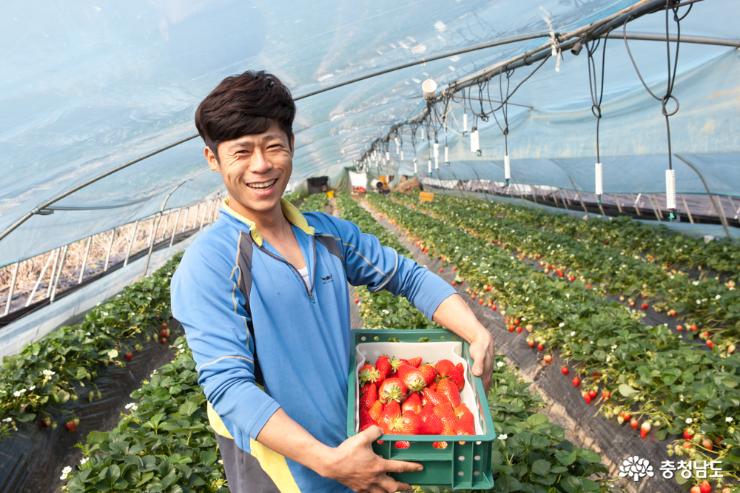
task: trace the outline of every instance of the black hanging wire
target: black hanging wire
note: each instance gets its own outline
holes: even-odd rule
[[[592,113],[596,119],[596,163],[601,163],[600,154],[600,121],[602,117],[602,112],[601,107],[603,99],[605,76],[605,61],[607,38],[603,38],[600,79],[594,55],[596,54],[602,41],[602,39],[593,40],[586,42],[588,75],[589,81],[589,89],[592,105],[591,109]],[[597,194],[597,201],[600,206],[601,203],[601,194]]]
[[[627,22],[623,26],[623,37],[626,49],[634,69],[640,81],[650,96],[661,103],[661,111],[665,119],[668,153],[668,169],[673,171],[672,162],[672,151],[671,132],[669,118],[677,113],[680,107],[678,99],[673,94],[677,72],[680,45],[681,27],[680,23],[687,17],[693,6],[693,2],[683,15],[679,15],[679,2],[672,0],[666,0],[665,17],[666,47],[667,77],[665,94],[661,97],[656,95],[647,85],[639,70],[628,44],[626,30]],[[671,11],[676,25],[676,39],[675,54],[671,55],[670,30],[670,15]],[[676,220],[675,209],[669,209],[669,221]],[[673,108],[668,107],[672,102],[676,106]]]

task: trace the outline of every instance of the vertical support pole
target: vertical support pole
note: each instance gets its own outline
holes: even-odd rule
[[[731,206],[731,208],[734,212],[734,219],[737,220],[740,214],[740,207],[737,207],[735,203],[733,198],[731,196],[727,196],[727,198]]]
[[[190,216],[190,213],[191,207],[187,207],[186,211],[185,220],[182,227],[181,233],[186,231]]]
[[[200,222],[199,227],[199,232],[203,228],[205,220],[207,213],[207,204],[203,203],[202,202],[199,206],[198,213],[199,211],[198,217]],[[202,212],[200,205],[204,206]]]
[[[580,203],[585,213],[588,214],[588,209],[585,204],[579,192],[576,190],[575,192]]]
[[[55,255],[56,251],[51,251],[48,256],[46,261],[32,290],[28,297],[24,306],[27,307],[30,305],[40,285],[41,281],[45,274],[51,262],[52,258]]]
[[[112,248],[114,243],[114,240],[116,232],[116,228],[115,227],[112,231],[110,240],[108,245],[104,266],[104,273],[108,270]]]
[[[568,204],[567,202],[567,198],[561,189],[558,190],[558,195],[559,195],[565,209],[569,210]]]
[[[46,292],[46,297],[48,298],[51,292],[55,274],[61,251],[61,249],[57,249],[55,258],[54,256],[54,261],[52,265],[51,273],[49,281]]]
[[[652,196],[648,194],[647,196],[650,203],[652,209],[657,220],[660,221],[662,220],[662,213],[661,215]]]
[[[684,196],[682,194],[681,198],[684,208],[691,224],[695,224],[691,213],[687,203]]]
[[[555,202],[556,206],[557,207],[559,208],[560,207],[556,192],[555,194],[554,192],[552,195],[552,196]]]
[[[81,267],[78,279],[78,286],[82,282],[84,275],[85,270],[91,247],[92,241],[92,236],[89,236],[86,244],[85,253],[83,258]]]
[[[130,239],[127,248],[123,266],[126,267],[128,263],[129,258],[131,251],[135,238],[138,228],[139,220],[137,220],[134,225],[134,228]]]
[[[148,272],[148,268],[150,264],[150,261],[157,232],[161,218],[161,212],[153,219],[151,231],[147,257],[144,273],[144,277],[146,277]]]
[[[715,210],[718,214],[722,225],[727,237],[731,239],[728,223],[722,206],[721,201],[717,200],[716,195],[710,195],[710,198],[714,206]]]
[[[178,225],[182,210],[182,208],[178,209],[173,229],[172,230],[172,234],[170,239],[169,246],[172,247],[175,237]]]
[[[56,276],[54,280],[53,285],[50,296],[50,303],[54,302],[57,289],[59,281],[61,277],[64,264],[67,255],[68,249],[68,245],[65,245],[62,250],[62,255],[59,267]]]
[[[616,199],[616,203],[618,210],[621,216],[622,213],[623,215],[623,211],[620,198],[618,196]]]
[[[641,217],[641,213],[639,207],[639,203],[642,196],[642,195],[643,194],[639,193],[636,198],[633,206],[638,217]]]
[[[531,185],[530,184],[531,192],[532,196],[535,203],[538,203],[537,199],[537,195],[535,186]]]
[[[11,276],[11,282],[10,282],[8,295],[5,309],[3,315],[4,316],[8,315],[11,307],[12,297],[14,293],[14,290],[17,278],[17,274],[19,269],[20,260],[15,262]]]

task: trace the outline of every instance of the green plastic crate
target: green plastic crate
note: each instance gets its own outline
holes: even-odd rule
[[[393,474],[398,480],[411,484],[449,487],[455,490],[484,490],[492,488],[494,483],[491,468],[492,443],[496,436],[482,381],[479,377],[468,376],[472,380],[477,401],[480,421],[485,433],[477,435],[385,435],[381,436],[382,444],[373,443],[375,453],[387,459],[404,460],[423,464],[424,468],[421,472]],[[468,368],[472,367],[469,351],[468,343],[453,333],[439,329],[361,329],[352,331],[353,339],[348,388],[347,434],[351,436],[356,434],[357,424],[355,420],[356,378],[356,345],[365,342],[442,342],[457,341],[462,343],[462,356],[468,363]],[[406,449],[395,448],[396,441],[408,441],[412,445]],[[433,442],[447,442],[447,447],[443,449],[432,447]],[[389,347],[389,354],[394,352]]]

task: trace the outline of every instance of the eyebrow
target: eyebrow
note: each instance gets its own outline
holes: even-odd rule
[[[241,140],[237,140],[233,145],[234,148],[244,146],[250,146],[255,144],[255,142],[252,138],[254,136],[246,136]],[[271,140],[278,140],[283,141],[283,136],[279,133],[270,133],[263,136],[259,141],[263,142]]]

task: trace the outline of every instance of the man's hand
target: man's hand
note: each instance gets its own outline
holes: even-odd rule
[[[479,321],[473,312],[460,295],[456,294],[444,300],[438,307],[433,316],[433,320],[449,330],[467,340],[470,344],[469,351],[474,363],[472,370],[473,375],[482,378],[485,390],[489,391],[493,367],[494,353],[493,339],[489,331]]]
[[[372,443],[382,435],[382,429],[376,426],[372,426],[349,438],[332,450],[326,460],[324,469],[319,471],[323,476],[331,478],[358,492],[365,493],[390,493],[410,490],[411,486],[397,481],[386,473],[416,472],[422,470],[422,465],[415,463],[384,459],[375,454],[372,449]]]
[[[482,377],[484,387],[486,392],[490,389],[492,372],[493,371],[494,351],[493,338],[487,330],[483,329],[478,331],[470,342],[469,351],[470,355],[473,360],[473,365],[472,372],[474,376]]]

